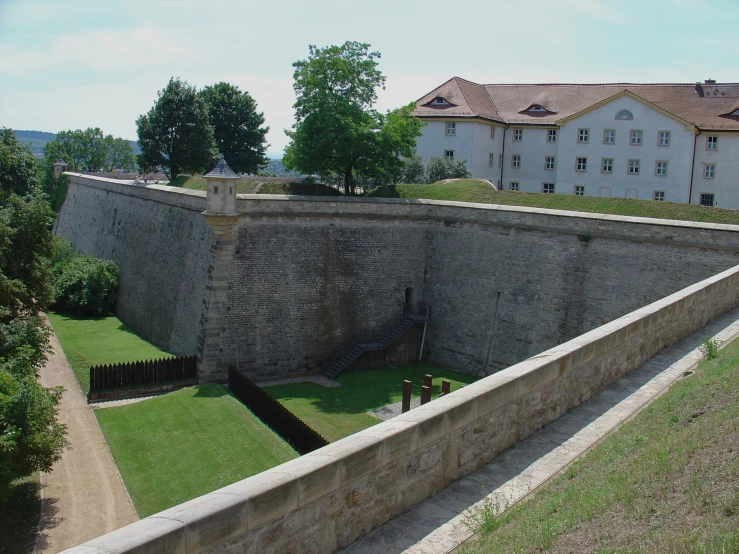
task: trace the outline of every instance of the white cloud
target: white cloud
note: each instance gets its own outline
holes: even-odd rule
[[[621,22],[625,21],[624,15],[602,4],[597,0],[567,0],[567,4],[571,7],[579,11],[595,18],[611,22]]]
[[[73,35],[62,36],[51,43],[42,51],[18,51],[14,49],[0,58],[0,73],[21,73],[53,64],[74,63],[105,71],[129,71],[162,66],[176,61],[185,56],[192,57],[194,53],[183,45],[181,40],[165,28],[152,26],[147,21],[138,27],[124,30],[96,29]]]

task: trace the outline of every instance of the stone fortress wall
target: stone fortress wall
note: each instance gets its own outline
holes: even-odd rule
[[[354,338],[372,335],[400,319],[407,287],[413,290],[413,298],[433,305],[424,350],[431,361],[461,370],[495,372],[735,265],[738,261],[739,229],[733,226],[644,219],[527,208],[418,200],[297,197],[238,194],[233,236],[228,246],[212,232],[202,215],[206,193],[156,185],[143,187],[87,176],[71,175],[68,194],[55,230],[83,251],[116,261],[122,269],[118,315],[133,331],[175,354],[199,354],[204,360],[200,375],[207,380],[224,380],[230,363],[255,380],[321,370]],[[223,286],[225,301],[211,304],[212,291]]]

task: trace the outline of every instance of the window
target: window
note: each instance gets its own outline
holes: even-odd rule
[[[576,170],[579,171],[583,172],[587,170],[587,158],[583,157],[580,157],[576,158]]]
[[[554,183],[542,183],[542,192],[545,193],[554,193],[555,185]]]
[[[214,194],[218,194],[219,192],[219,187],[217,186],[215,186],[213,190],[214,190]]]
[[[653,199],[656,201],[664,201],[665,197],[665,192],[663,191],[654,191]]]
[[[514,135],[513,140],[514,142],[518,142],[522,141],[522,139],[523,129],[514,129]]]
[[[449,136],[454,136],[456,133],[456,123],[452,122],[448,122],[446,125],[446,135]]]
[[[443,98],[439,97],[438,97],[435,100],[434,98],[433,104],[440,105],[445,105],[449,103]]]
[[[454,151],[452,150],[445,150],[444,153],[444,155],[446,159],[450,160],[454,159]]]
[[[585,187],[582,185],[575,185],[574,190],[574,194],[577,196],[584,196],[585,194]]]
[[[631,130],[630,137],[630,144],[633,145],[639,145],[639,147],[642,143],[642,131],[640,130]]]
[[[557,138],[557,130],[555,129],[549,129],[548,132],[547,138],[547,142],[551,143],[555,143]]]
[[[542,106],[540,105],[531,105],[533,106],[529,107],[527,111],[534,112],[547,112],[548,110]]]
[[[614,129],[606,129],[604,130],[603,139],[603,143],[606,144],[611,144],[609,145],[615,144],[615,140],[616,132]]]
[[[658,134],[658,146],[669,146],[670,144],[671,136],[671,132],[669,131],[659,131]]]
[[[655,164],[655,175],[660,176],[666,176],[667,174],[668,166],[668,162],[666,161],[656,161]]]
[[[716,176],[715,175],[716,164],[705,164],[704,167],[704,178],[708,179],[712,179]]]
[[[615,117],[616,120],[633,120],[633,115],[629,110],[623,109],[618,112],[617,113]]]
[[[589,141],[589,129],[578,129],[578,142],[581,143],[588,143]]]
[[[495,137],[495,126],[490,125],[490,139],[494,139]]]
[[[513,191],[519,191],[519,182],[513,181],[511,181],[510,184],[510,190]]]
[[[613,159],[609,158],[602,158],[602,166],[601,171],[604,173],[612,173],[613,171]]]
[[[545,159],[545,169],[548,170],[554,170],[555,168],[555,158],[552,156],[547,156]]]
[[[628,174],[633,175],[639,175],[640,171],[640,160],[636,159],[630,159],[628,162]]]
[[[489,167],[493,167],[495,158],[495,154],[494,153],[490,153],[489,156],[489,160],[488,165]]]
[[[512,155],[511,164],[513,168],[520,168],[521,162],[521,156],[519,155]]]
[[[701,193],[700,196],[700,205],[706,207],[713,207],[714,205],[714,194],[712,193]]]
[[[718,136],[707,136],[706,149],[707,150],[717,150],[717,148]]]

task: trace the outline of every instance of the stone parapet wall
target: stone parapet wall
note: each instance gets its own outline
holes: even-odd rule
[[[414,410],[257,475],[152,516],[67,551],[80,554],[149,552],[232,553],[278,552],[282,553],[335,552],[443,489],[447,484],[478,469],[504,450],[517,443],[680,340],[739,303],[739,265],[693,285],[580,336]]]

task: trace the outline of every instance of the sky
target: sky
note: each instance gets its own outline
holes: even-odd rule
[[[379,68],[388,79],[376,107],[384,112],[416,100],[455,75],[480,83],[611,82],[694,82],[712,78],[720,82],[739,82],[739,0],[470,0],[460,3],[450,0],[374,0],[368,3],[345,0],[69,0],[0,0],[0,126],[51,132],[98,126],[107,134],[136,140],[136,118],[149,111],[171,77],[178,77],[199,88],[225,80],[250,93],[267,120],[270,157],[279,157],[288,141],[283,131],[293,125],[293,61],[308,58],[308,45],[326,46],[351,40],[365,42],[381,54]]]

